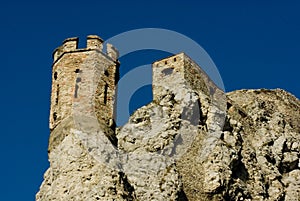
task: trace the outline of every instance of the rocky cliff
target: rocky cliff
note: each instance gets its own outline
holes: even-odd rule
[[[116,129],[113,138],[118,139],[113,142],[107,138],[105,131],[96,118],[75,113],[72,117],[65,119],[54,131],[65,137],[49,154],[50,167],[45,174],[40,190],[36,196],[36,201],[61,200],[83,201],[88,200],[154,200],[169,201],[240,200],[255,200],[300,201],[300,101],[292,95],[280,89],[272,90],[244,90],[236,91],[225,94],[212,86],[208,88],[198,87],[207,82],[203,77],[192,76],[187,73],[181,73],[179,68],[172,69],[163,60],[163,67],[158,66],[162,63],[154,63],[158,68],[154,68],[153,88],[154,100],[149,104],[135,111],[125,125]],[[182,70],[186,69],[193,64],[183,55],[177,57],[177,62],[184,62]],[[163,78],[158,76],[165,76],[163,83],[155,81]]]

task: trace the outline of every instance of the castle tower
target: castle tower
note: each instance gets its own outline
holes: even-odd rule
[[[102,53],[103,45],[103,41],[100,37],[93,35],[87,36],[87,44],[86,48],[78,49],[78,38],[69,38],[64,41],[62,45],[55,50],[53,54],[53,65],[50,118],[50,129],[51,131],[49,147],[49,151],[55,147],[64,138],[60,132],[58,133],[54,132],[57,127],[65,121],[75,115],[74,112],[82,114],[86,116],[97,116],[98,120],[100,124],[113,129],[115,112],[114,107],[115,103],[116,89],[116,84],[119,78],[119,73],[118,69],[119,65],[118,58],[118,51],[110,44],[107,45],[107,53]]]
[[[208,100],[206,110],[213,111],[214,115],[206,116],[206,114],[198,114],[198,109],[196,109],[200,104],[199,102],[196,108],[189,110],[188,115],[195,121],[194,124],[198,124],[198,120],[208,118],[206,122],[207,129],[212,133],[222,129],[224,122],[226,110],[226,95],[210,78],[201,68],[198,64],[194,62],[191,58],[184,53],[180,53],[170,57],[154,62],[152,66],[153,76],[152,90],[153,94],[153,100],[157,102],[161,100],[164,93],[170,93],[176,96],[175,99],[188,103],[190,98],[185,96],[190,89],[199,97],[204,97]],[[190,112],[197,114],[194,117]],[[199,100],[203,104],[204,100]],[[219,124],[214,123],[219,121]]]
[[[183,86],[187,84],[190,88],[199,93],[203,93],[207,96],[210,96],[211,98],[218,99],[219,94],[224,94],[214,83],[204,71],[200,68],[198,64],[194,62],[191,58],[184,53],[180,53],[175,55],[174,55],[164,59],[154,62],[152,66],[153,76],[153,100],[158,100],[162,97],[157,96],[162,89],[163,88],[173,90],[171,89],[176,89],[179,86]],[[173,85],[175,80],[178,86]]]

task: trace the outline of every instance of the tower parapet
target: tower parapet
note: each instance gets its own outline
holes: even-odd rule
[[[104,40],[98,36],[96,35],[91,35],[87,36],[87,48],[90,49],[99,49],[101,52],[103,48],[103,44]]]
[[[114,60],[117,60],[119,56],[119,53],[117,49],[111,44],[107,44],[107,52],[108,56]]]
[[[68,38],[63,41],[63,50],[64,52],[73,51],[77,49],[78,47],[78,41],[79,41],[78,37],[71,37],[73,38]]]
[[[76,51],[74,50],[78,49],[78,37],[71,37],[73,38],[69,38],[65,39],[60,47],[56,48],[53,54],[53,58],[55,62],[64,52]]]

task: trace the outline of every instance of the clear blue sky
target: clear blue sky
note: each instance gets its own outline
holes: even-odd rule
[[[299,79],[300,55],[300,2],[295,0],[287,1],[260,1],[256,0],[248,1],[179,1],[175,0],[157,1],[77,1],[12,1],[0,2],[0,10],[1,30],[0,34],[1,48],[1,112],[1,144],[0,148],[2,157],[0,169],[1,173],[1,180],[0,187],[1,191],[0,200],[16,200],[28,201],[33,200],[42,180],[43,174],[49,165],[47,159],[47,147],[49,134],[48,121],[51,77],[52,51],[67,37],[78,36],[83,39],[89,34],[99,34],[104,40],[119,33],[133,29],[151,27],[163,28],[173,30],[183,34],[198,42],[210,55],[218,68],[227,91],[245,88],[282,88],[300,97]],[[123,67],[122,72],[126,72],[130,65],[139,65],[163,57],[163,53],[140,52],[122,59]],[[141,90],[134,96],[138,103],[140,97],[149,97],[149,87]],[[150,101],[143,98],[140,103]]]

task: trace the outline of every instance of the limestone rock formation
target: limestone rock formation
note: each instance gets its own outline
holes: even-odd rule
[[[88,200],[115,201],[119,200],[196,201],[238,200],[300,201],[300,101],[292,95],[280,89],[240,90],[224,94],[188,56],[183,53],[153,63],[153,101],[135,111],[124,126],[116,128],[113,121],[113,105],[115,100],[114,91],[118,76],[117,50],[111,46],[106,56],[102,51],[102,40],[95,36],[89,36],[87,48],[78,50],[74,39],[68,40],[55,52],[51,103],[49,155],[50,166],[45,175],[40,190],[36,196],[36,201],[61,200],[83,201]]]

